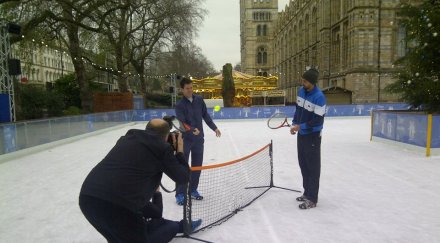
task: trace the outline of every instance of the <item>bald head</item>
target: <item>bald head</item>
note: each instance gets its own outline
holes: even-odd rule
[[[168,122],[162,119],[157,119],[157,118],[149,121],[146,127],[146,129],[155,133],[166,139],[167,135],[169,134],[170,128]]]

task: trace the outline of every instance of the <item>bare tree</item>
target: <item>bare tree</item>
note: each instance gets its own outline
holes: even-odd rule
[[[15,16],[14,20],[23,26],[23,34],[26,36],[38,36],[40,32],[48,39],[54,39],[55,36],[63,39],[66,48],[71,56],[76,75],[76,79],[80,88],[81,103],[83,111],[88,112],[92,111],[92,98],[89,87],[89,83],[86,74],[86,70],[84,62],[85,53],[83,44],[81,40],[81,34],[86,32],[99,33],[102,29],[103,21],[95,16],[94,12],[110,2],[112,0],[72,0],[32,1],[15,1],[2,5],[2,11],[7,11],[10,16]],[[120,5],[116,2],[113,2],[112,7],[105,9],[101,15],[105,17],[120,8],[125,8],[125,4]],[[15,39],[14,41],[18,41],[21,39]]]
[[[158,45],[165,46],[169,46],[174,40],[189,39],[197,32],[197,25],[203,18],[205,11],[200,8],[200,0],[184,0],[180,1],[168,0],[163,0],[144,6],[146,8],[140,8],[135,12],[137,16],[133,19],[140,22],[142,27],[134,32],[132,32],[129,45],[130,47],[130,55],[129,59],[133,67],[139,75],[140,79],[142,92],[146,92],[147,86],[145,76],[145,72],[147,64],[147,59],[153,52]]]

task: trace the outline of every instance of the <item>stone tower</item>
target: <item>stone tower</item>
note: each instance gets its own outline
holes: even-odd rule
[[[267,76],[273,72],[274,63],[273,62],[273,50],[272,41],[274,37],[274,32],[278,15],[278,0],[240,0],[240,31],[241,53],[241,68],[243,72],[254,75]]]

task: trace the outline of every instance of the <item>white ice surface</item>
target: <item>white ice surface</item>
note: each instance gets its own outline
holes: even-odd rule
[[[198,233],[192,236],[212,242],[391,242],[440,242],[440,156],[426,158],[423,154],[382,143],[369,141],[370,118],[327,118],[324,127],[322,145],[322,171],[318,207],[308,210],[300,210],[295,199],[299,193],[273,188],[252,204],[221,225]],[[106,242],[86,220],[78,208],[78,194],[84,178],[97,162],[103,158],[119,137],[132,128],[142,129],[146,124],[138,124],[118,129],[15,159],[0,164],[0,243],[42,242]],[[273,130],[267,128],[264,120],[215,120],[223,135],[218,139],[206,126],[205,147],[205,164],[224,162],[240,158],[255,151],[273,140],[274,144],[274,183],[278,186],[302,190],[302,182],[297,160],[296,137],[289,134],[288,128]],[[178,220],[182,217],[181,208],[174,203],[174,195],[164,193],[165,217]],[[197,242],[191,240],[179,238],[172,242]]]

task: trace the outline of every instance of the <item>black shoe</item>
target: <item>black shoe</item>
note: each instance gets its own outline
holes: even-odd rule
[[[195,190],[191,193],[191,197],[196,200],[203,200],[203,196],[201,196],[197,190]]]
[[[303,195],[301,196],[296,198],[296,201],[303,202],[308,199],[305,197],[307,196]]]
[[[299,208],[302,209],[308,209],[316,207],[316,203],[313,202],[307,199],[303,202],[303,203],[299,205]]]

